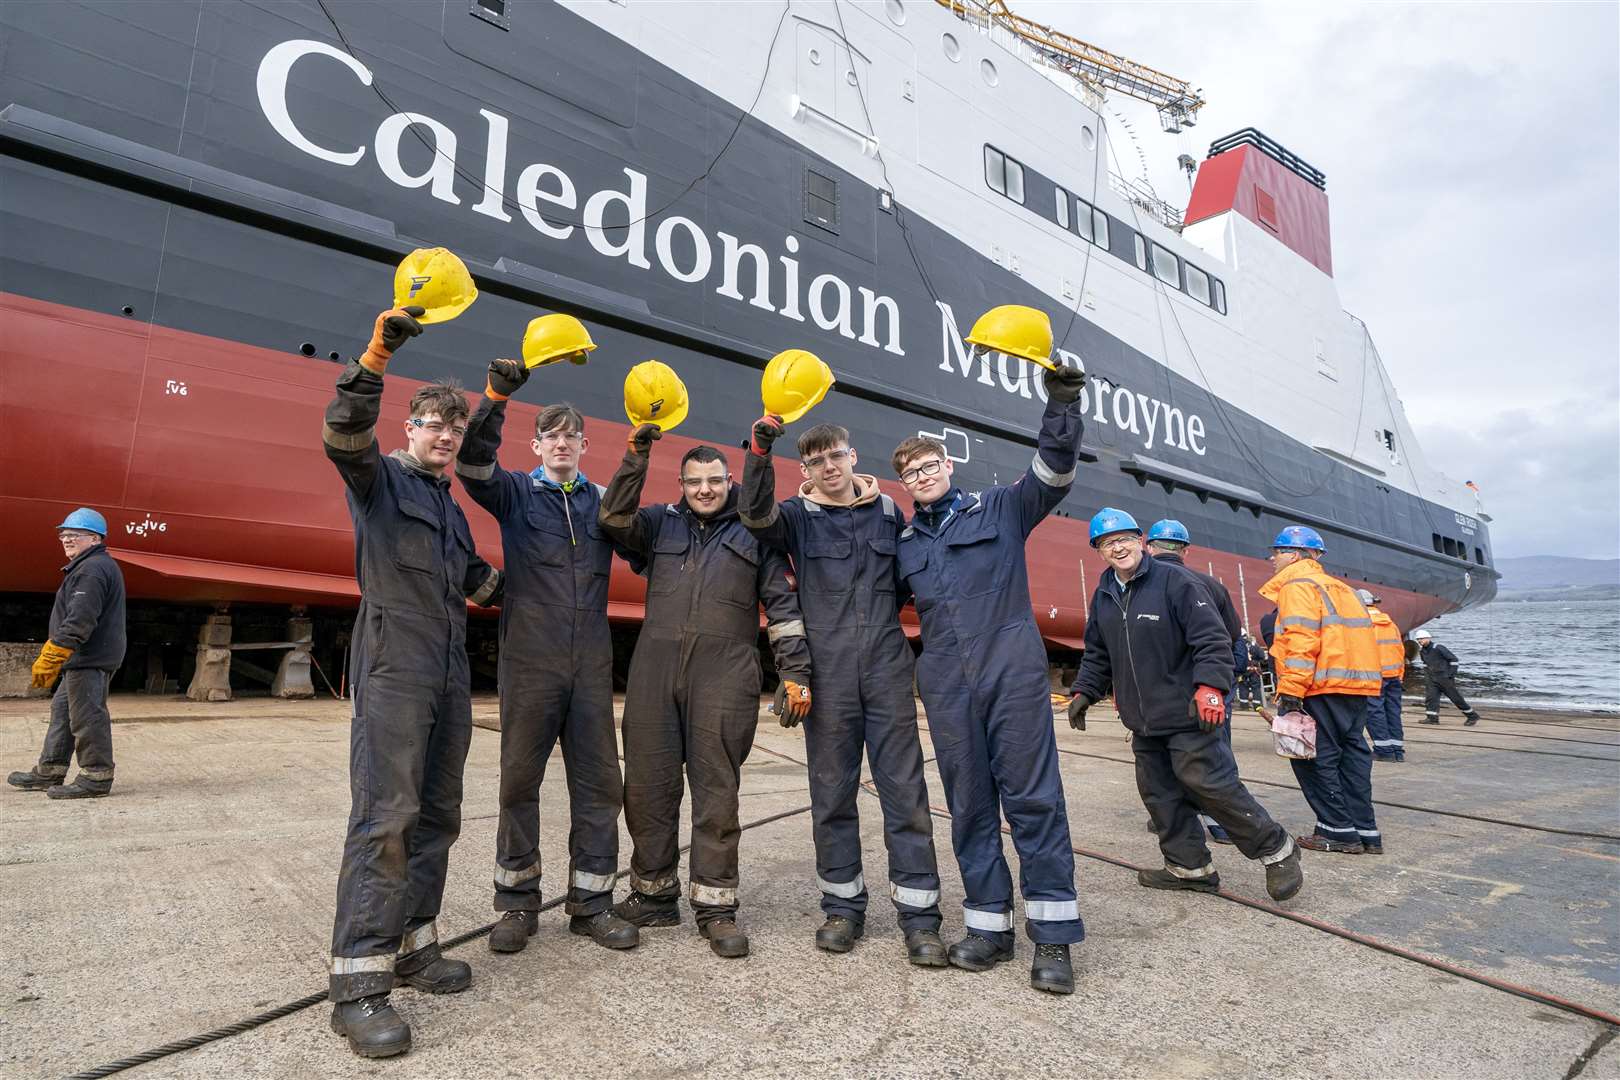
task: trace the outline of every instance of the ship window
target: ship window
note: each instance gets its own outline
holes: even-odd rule
[[[469,0],[469,10],[470,14],[504,30],[509,30],[510,26],[507,0]]]
[[[1146,242],[1140,234],[1134,234],[1135,260],[1138,268],[1146,271],[1148,266]]]
[[[1021,204],[1025,201],[1023,165],[990,146],[986,145],[984,150],[985,154],[985,173],[988,186],[993,190]]]
[[[1100,210],[1093,208],[1092,213],[1097,244],[1105,249],[1109,247],[1109,220],[1106,214]]]
[[[1067,230],[1070,224],[1070,195],[1064,188],[1059,187],[1055,188],[1055,205],[1057,222],[1063,228]]]
[[[1076,216],[1077,230],[1082,238],[1091,242],[1095,242],[1093,207],[1083,200],[1077,199]]]
[[[1444,553],[1444,548],[1441,535],[1437,533],[1432,533],[1432,542],[1434,551],[1438,553]]]
[[[1476,546],[1474,550],[1476,563],[1480,565],[1485,565],[1485,559],[1483,549]]]
[[[1259,223],[1274,233],[1279,232],[1275,200],[1272,194],[1256,185],[1254,189],[1256,200],[1256,212]]]
[[[1394,454],[1396,444],[1395,439],[1395,435],[1392,430],[1384,429],[1382,432],[1382,440],[1388,452]]]
[[[838,184],[836,180],[806,167],[804,178],[804,221],[835,233],[838,225]]]
[[[1186,267],[1186,278],[1187,292],[1195,299],[1207,305],[1212,305],[1209,277],[1202,271],[1189,263]]]
[[[1227,307],[1226,294],[1223,282],[1219,279],[1213,279],[1215,304],[1215,308],[1223,315],[1227,313]]]
[[[1178,289],[1182,286],[1180,281],[1179,260],[1176,256],[1156,243],[1152,245],[1153,266],[1155,275],[1162,281]]]

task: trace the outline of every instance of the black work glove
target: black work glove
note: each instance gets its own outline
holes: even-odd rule
[[[1279,715],[1294,712],[1304,712],[1304,707],[1302,698],[1290,695],[1284,695],[1277,698],[1277,711]]]
[[[1090,699],[1082,695],[1075,695],[1068,703],[1068,717],[1071,728],[1081,731],[1086,730],[1086,712],[1094,702]]]
[[[1043,373],[1043,384],[1049,399],[1065,405],[1078,400],[1087,380],[1085,373],[1067,366],[1060,366],[1055,369],[1046,369]]]
[[[809,686],[785,678],[779,686],[772,709],[777,714],[780,726],[787,728],[795,727],[809,714],[812,700]]]
[[[753,424],[751,449],[757,456],[769,456],[775,439],[782,435],[784,429],[782,417],[767,413]]]
[[[399,309],[404,314],[391,314],[383,318],[380,337],[383,347],[391,353],[396,350],[410,338],[420,335],[424,329],[417,319],[427,311],[424,307],[412,305]]]
[[[650,423],[644,423],[635,428],[628,440],[628,444],[631,450],[644,455],[649,454],[652,443],[662,437],[662,431],[658,424]]]
[[[491,362],[488,367],[486,395],[495,400],[506,400],[525,384],[531,372],[522,362],[509,359],[498,359]]]

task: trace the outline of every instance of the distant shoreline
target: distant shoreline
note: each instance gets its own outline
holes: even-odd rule
[[[1569,602],[1609,602],[1620,601],[1620,584],[1600,584],[1593,585],[1538,588],[1518,590],[1499,590],[1493,602],[1502,603],[1552,601]]]

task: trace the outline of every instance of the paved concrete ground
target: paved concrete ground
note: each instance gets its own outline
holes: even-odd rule
[[[328,1032],[326,1004],[141,1068],[133,1076],[474,1077],[636,1075],[1380,1076],[1571,1077],[1620,1077],[1620,1040],[1603,1042],[1613,1028],[1215,897],[1143,891],[1131,871],[1080,855],[1076,873],[1089,939],[1076,950],[1079,993],[1058,999],[1027,988],[1028,943],[1013,962],[985,975],[907,967],[891,907],[875,896],[865,941],[843,958],[810,945],[819,917],[807,812],[743,833],[742,919],[754,942],[746,961],[715,959],[691,926],[646,932],[638,950],[614,954],[568,934],[561,910],[549,911],[526,953],[496,959],[479,939],[455,951],[475,965],[474,987],[451,998],[399,993],[417,1048],[394,1062],[364,1063]],[[219,705],[131,697],[115,700],[116,796],[106,800],[52,804],[39,795],[0,791],[0,928],[12,951],[0,984],[0,1077],[59,1076],[226,1024],[324,988],[334,886],[347,803],[347,705],[250,701]],[[1620,722],[1532,715],[1488,720],[1477,729],[1408,727],[1408,762],[1376,767],[1379,807],[1385,857],[1307,854],[1307,887],[1289,910],[1597,1008],[1620,1013]],[[1075,847],[1148,866],[1157,862],[1120,729],[1100,707],[1084,735],[1057,724]],[[441,931],[446,938],[490,922],[498,735],[477,730],[468,762],[464,834],[454,851]],[[744,822],[807,806],[802,735],[765,718],[745,773]],[[1257,718],[1242,714],[1234,730],[1240,763],[1263,803],[1297,832],[1312,819]],[[0,766],[28,766],[44,731],[42,702],[0,703]],[[541,800],[548,880],[565,868],[566,796],[558,757]],[[949,847],[949,821],[936,821],[949,938],[959,933],[961,888]],[[1263,873],[1227,847],[1214,854],[1228,889],[1264,901]],[[862,801],[869,878],[881,883],[885,866],[875,799]],[[1567,835],[1431,813],[1434,809],[1599,836]],[[937,774],[929,769],[933,802],[944,805]]]

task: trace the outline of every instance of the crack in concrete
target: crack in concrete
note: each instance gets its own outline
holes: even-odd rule
[[[1589,1063],[1595,1057],[1620,1033],[1620,1029],[1610,1025],[1605,1025],[1585,1051],[1576,1058],[1564,1075],[1563,1080],[1573,1080],[1581,1074]]]

